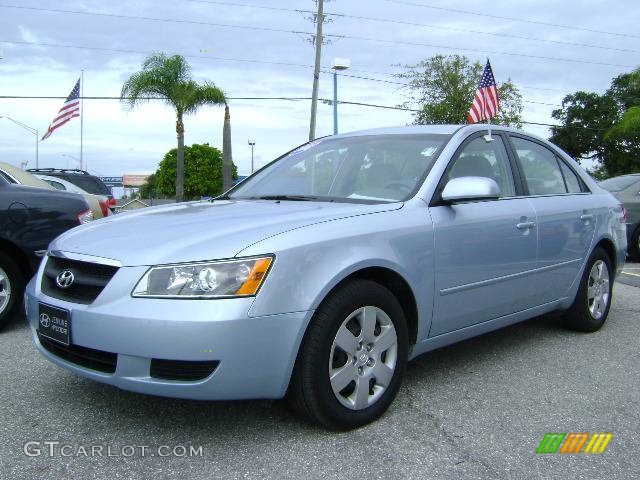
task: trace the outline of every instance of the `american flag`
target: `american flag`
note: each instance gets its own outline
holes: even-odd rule
[[[80,116],[80,80],[79,78],[74,87],[48,128],[47,131],[41,140],[43,141],[48,138],[55,130],[71,120],[72,118]]]
[[[476,123],[483,120],[487,120],[497,115],[499,108],[499,93],[489,61],[487,61],[481,81],[476,92],[467,118],[469,123]]]

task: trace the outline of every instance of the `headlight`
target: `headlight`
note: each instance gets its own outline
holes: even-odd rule
[[[231,260],[155,266],[149,269],[140,280],[132,292],[132,296],[137,297],[204,298],[237,297],[251,296],[256,294],[266,277],[273,260],[272,256]]]

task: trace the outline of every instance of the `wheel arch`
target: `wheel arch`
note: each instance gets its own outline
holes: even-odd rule
[[[419,319],[418,312],[418,307],[415,295],[406,279],[398,272],[388,267],[380,266],[369,266],[360,268],[345,275],[332,286],[323,296],[318,306],[335,291],[348,282],[357,279],[364,279],[371,280],[387,288],[396,298],[400,304],[403,310],[407,324],[410,345],[414,345],[417,341]]]
[[[581,280],[588,265],[588,260],[597,248],[602,248],[607,255],[611,263],[612,269],[612,274],[615,278],[619,269],[621,269],[619,252],[613,239],[607,235],[605,235],[594,241],[593,245],[586,256],[578,273],[570,287],[567,291],[565,298],[560,307],[561,311],[570,307],[574,301],[579,289]]]
[[[4,238],[0,238],[0,250],[10,256],[16,263],[19,267],[25,281],[26,283],[34,273],[29,259],[23,250],[14,243]]]
[[[617,253],[616,247],[611,239],[607,237],[603,237],[595,245],[592,252],[598,248],[602,248],[607,254],[611,263],[614,276],[618,266]]]

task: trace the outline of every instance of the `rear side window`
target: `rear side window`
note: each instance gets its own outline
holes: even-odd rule
[[[537,143],[517,137],[511,137],[518,158],[520,162],[525,179],[530,195],[545,195],[562,194],[567,193],[564,178],[557,159],[554,153],[545,147]]]
[[[568,192],[569,193],[580,193],[584,191],[582,184],[575,172],[565,164],[562,160],[558,160],[562,171]]]
[[[46,180],[49,184],[58,190],[66,190],[65,186],[62,183],[51,180]]]
[[[65,178],[69,181],[82,189],[87,192],[92,194],[103,195],[111,195],[111,191],[97,178],[92,176],[84,175],[69,175]]]
[[[0,178],[1,178],[7,182],[5,183],[11,183],[15,184],[16,182],[4,172],[5,171],[0,170]]]

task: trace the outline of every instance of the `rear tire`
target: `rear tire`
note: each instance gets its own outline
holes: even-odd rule
[[[21,306],[24,289],[24,281],[23,276],[17,264],[8,256],[4,252],[0,252],[0,330],[10,321]]]
[[[287,396],[289,403],[298,414],[310,421],[331,429],[342,430],[355,428],[374,421],[385,412],[398,392],[406,365],[408,353],[408,335],[403,311],[397,299],[389,290],[377,283],[367,280],[353,280],[333,292],[319,307],[312,318],[299,351]]]
[[[631,242],[628,247],[628,251],[630,259],[637,262],[640,261],[640,225],[635,231],[631,237]]]
[[[611,260],[604,249],[597,247],[591,255],[586,265],[576,297],[572,305],[563,315],[565,326],[573,330],[584,332],[594,332],[600,329],[606,320],[611,306],[613,281]]]

